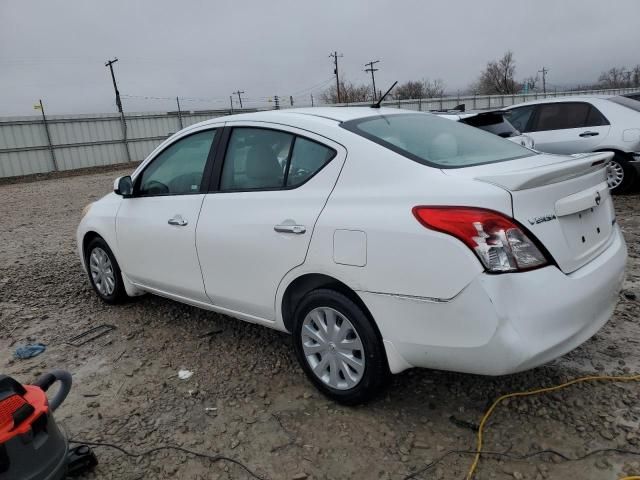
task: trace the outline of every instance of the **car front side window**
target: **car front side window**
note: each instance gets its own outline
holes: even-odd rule
[[[172,144],[155,157],[142,173],[137,187],[136,196],[142,196],[180,195],[200,193],[205,167],[217,130],[207,130],[184,137]]]

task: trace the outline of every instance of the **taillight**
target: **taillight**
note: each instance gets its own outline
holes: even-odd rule
[[[418,206],[413,208],[413,214],[421,224],[430,229],[454,236],[466,244],[478,257],[486,269],[491,272],[508,272],[536,268],[549,264],[544,255],[535,244],[513,220],[503,214],[489,210],[471,207]]]

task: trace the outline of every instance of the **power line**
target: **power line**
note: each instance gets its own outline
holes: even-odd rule
[[[338,58],[344,57],[343,56],[343,54],[339,54],[335,50],[334,53],[329,55],[329,57],[333,57],[334,61],[334,73],[336,77],[337,102],[337,103],[341,103],[340,86],[339,79]]]
[[[539,70],[538,73],[542,73],[543,87],[543,92],[546,97],[546,74],[550,71],[544,67],[543,66],[542,70]]]
[[[365,64],[365,66],[369,66],[369,68],[365,69],[365,72],[370,72],[371,74],[373,86],[373,101],[376,102],[376,92],[375,77],[374,72],[378,71],[380,69],[373,68],[374,64],[375,64],[379,63],[379,59],[375,61],[369,61],[371,62]]]

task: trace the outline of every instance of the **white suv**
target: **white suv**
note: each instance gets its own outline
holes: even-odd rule
[[[505,109],[510,112],[509,121],[515,128],[533,138],[537,150],[550,153],[567,154],[601,151],[611,151],[615,154],[609,166],[608,177],[609,185],[615,193],[625,193],[632,189],[636,184],[640,167],[640,102],[623,96],[573,96],[567,97],[539,100],[516,105]]]
[[[424,113],[362,107],[305,109],[253,113],[218,118],[185,128],[161,144],[131,175],[116,180],[114,191],[87,207],[76,233],[80,256],[94,290],[109,304],[148,292],[293,334],[293,345],[304,371],[317,387],[332,398],[349,404],[364,401],[383,385],[389,374],[415,366],[492,375],[506,374],[535,367],[574,349],[601,328],[613,312],[623,277],[627,252],[606,181],[606,165],[611,152],[571,157],[540,154],[476,128]]]

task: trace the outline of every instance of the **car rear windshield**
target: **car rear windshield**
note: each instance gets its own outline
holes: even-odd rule
[[[630,98],[621,96],[618,96],[608,99],[613,102],[624,106],[636,111],[640,112],[640,101]]]
[[[439,118],[434,114],[395,114],[374,116],[348,121],[341,124],[342,127],[406,157],[423,164],[439,168],[458,168],[510,160],[535,155],[532,151],[514,143],[482,130],[445,119]]]

